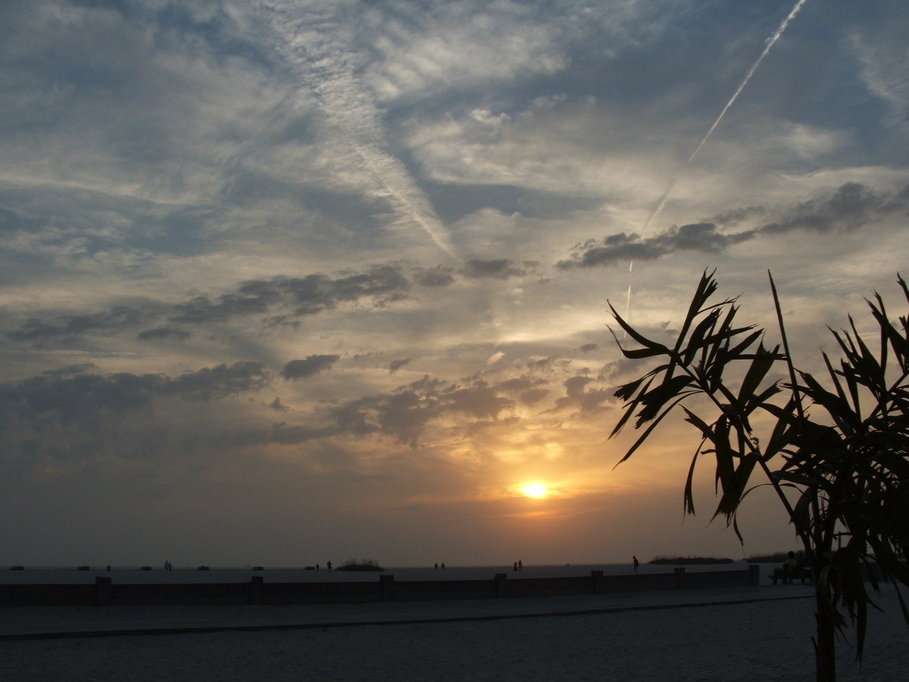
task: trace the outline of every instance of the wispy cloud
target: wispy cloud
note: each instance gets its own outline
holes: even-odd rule
[[[340,19],[345,5],[327,5],[317,2],[275,2],[265,4],[275,33],[279,38],[278,48],[290,65],[300,90],[296,97],[312,97],[322,112],[330,129],[334,129],[334,151],[364,174],[373,195],[388,201],[397,218],[395,222],[416,224],[436,246],[450,256],[454,255],[447,232],[402,162],[392,153],[373,94],[357,75],[357,47],[347,25]]]

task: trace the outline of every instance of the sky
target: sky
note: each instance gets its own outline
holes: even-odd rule
[[[681,491],[698,437],[678,418],[628,461],[615,466],[636,434],[608,438],[622,410],[614,390],[650,367],[623,359],[610,331],[609,301],[647,335],[671,340],[702,271],[715,269],[722,296],[740,296],[740,319],[775,330],[767,273],[774,274],[797,364],[814,369],[851,312],[867,331],[864,299],[875,291],[898,303],[897,273],[909,274],[906,228],[909,208],[909,8],[903,0],[763,0],[745,3],[728,0],[336,0],[3,0],[0,14],[0,565],[138,564],[295,566],[367,557],[389,566],[614,563],[665,555],[741,556],[796,547],[794,534],[771,495],[761,488],[745,501],[740,517],[744,546],[714,511],[713,473],[708,461],[697,469],[696,516],[684,516]]]

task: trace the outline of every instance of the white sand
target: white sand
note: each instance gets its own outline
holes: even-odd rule
[[[126,680],[493,680],[813,680],[813,602],[810,598],[688,606],[679,604],[752,598],[810,595],[810,588],[788,586],[745,590],[707,590],[585,597],[424,603],[282,607],[171,607],[80,609],[7,609],[0,612],[3,633],[51,628],[72,629],[80,623],[94,628],[240,625],[325,624],[305,629],[0,641],[0,679],[7,681]],[[841,645],[838,659],[840,680],[902,680],[909,669],[909,633],[890,588],[879,599],[886,613],[872,613],[864,668],[855,665],[851,643]],[[513,614],[507,619],[344,626],[337,623],[414,618],[486,617]],[[628,609],[592,614],[570,613],[585,609]],[[528,616],[558,610],[571,615]]]

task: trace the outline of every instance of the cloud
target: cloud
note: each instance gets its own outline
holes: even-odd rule
[[[4,135],[3,155],[20,178],[48,188],[65,186],[103,192],[110,197],[128,197],[170,201],[213,196],[213,171],[250,131],[253,121],[274,103],[274,95],[263,82],[257,59],[261,54],[231,17],[239,12],[208,12],[182,5],[180,11],[160,13],[149,7],[114,8],[115,3],[48,2],[25,10],[26,3],[15,3],[0,34],[5,52],[3,79],[15,97],[5,98],[0,108],[5,125],[17,132],[11,136]],[[99,45],[108,58],[98,61]],[[98,232],[106,222],[97,222]]]
[[[452,88],[487,88],[498,82],[556,73],[568,64],[568,57],[560,46],[558,26],[531,7],[512,4],[484,5],[481,11],[475,12],[469,3],[452,2],[425,8],[425,11],[372,24],[373,45],[379,57],[370,67],[367,74],[371,85],[383,101],[407,97],[425,98]]]
[[[531,389],[521,392],[519,398],[521,403],[528,406],[532,406],[543,400],[549,393],[549,389],[539,388]]]
[[[754,238],[754,232],[750,231],[729,235],[718,232],[716,224],[708,222],[672,227],[663,234],[645,239],[636,234],[621,233],[608,236],[599,243],[592,242],[581,247],[571,260],[563,260],[556,264],[558,268],[565,270],[575,267],[591,267],[601,265],[610,265],[618,262],[644,260],[654,260],[680,250],[691,250],[717,254],[732,245]]]
[[[280,292],[269,282],[246,282],[240,286],[238,291],[222,294],[215,301],[206,296],[198,296],[184,303],[176,304],[175,309],[178,313],[169,319],[174,322],[192,324],[198,324],[216,322],[224,322],[235,316],[266,313],[270,306],[281,300]]]
[[[63,424],[78,421],[84,417],[90,421],[98,419],[106,412],[119,413],[140,411],[148,407],[155,397],[174,396],[193,401],[210,401],[261,389],[269,383],[269,373],[258,363],[246,361],[229,365],[223,364],[186,373],[173,379],[159,374],[136,374],[124,372],[106,375],[85,373],[91,366],[72,366],[14,383],[0,386],[0,410],[6,417],[12,414],[27,415],[55,414]]]
[[[582,413],[594,413],[604,409],[604,403],[612,401],[614,390],[606,388],[587,391],[588,384],[594,383],[594,379],[584,376],[576,376],[568,378],[564,383],[566,395],[557,399],[553,410],[560,410],[572,408],[576,408]]]
[[[720,253],[732,246],[762,236],[771,236],[796,230],[827,232],[834,230],[856,230],[884,215],[903,209],[902,193],[876,192],[860,183],[850,182],[842,185],[832,192],[801,203],[788,210],[779,221],[738,232],[720,232],[716,223],[733,224],[752,216],[761,216],[767,211],[756,206],[722,213],[716,220],[671,227],[661,234],[646,238],[636,234],[618,233],[606,237],[600,241],[591,240],[575,248],[575,252],[570,259],[559,261],[555,266],[563,270],[610,265],[621,262],[658,259],[676,252],[686,250],[707,253]]]
[[[223,398],[242,393],[259,390],[270,383],[270,374],[260,363],[249,361],[241,361],[231,365],[221,364],[211,368],[204,368],[197,371],[184,374],[165,383],[164,393],[173,394],[188,400],[202,400],[206,401]]]
[[[412,361],[412,357],[395,360],[390,363],[388,367],[389,373],[393,373],[402,367],[403,367]]]
[[[153,398],[164,390],[167,383],[164,378],[153,374],[137,375],[126,372],[109,375],[79,374],[75,376],[48,376],[34,377],[21,382],[0,386],[0,421],[5,431],[14,432],[29,425],[40,432],[49,426],[46,419],[50,418],[65,426],[78,425],[84,428],[99,428],[106,419],[119,415],[143,410],[149,407]]]
[[[118,305],[105,311],[45,319],[32,318],[6,334],[12,341],[38,346],[79,344],[85,336],[95,334],[116,334],[124,330],[158,322],[164,323],[137,333],[137,339],[144,341],[169,340],[186,340],[190,336],[180,325],[196,326],[226,323],[237,317],[263,316],[273,311],[284,310],[284,322],[288,323],[295,317],[304,317],[335,309],[342,304],[371,300],[374,307],[383,307],[406,298],[413,285],[401,266],[376,264],[363,270],[335,277],[317,273],[299,277],[276,277],[266,280],[251,280],[238,284],[235,289],[216,296],[200,295],[169,306],[162,302],[145,302],[140,306]],[[445,286],[448,282],[434,281],[430,278],[429,286]]]
[[[293,360],[285,364],[281,372],[281,376],[287,380],[296,380],[309,378],[319,373],[324,370],[328,370],[340,359],[340,355],[311,355],[301,360]]]
[[[312,275],[305,278],[275,280],[275,286],[289,297],[289,301],[299,315],[312,314],[333,308],[343,302],[355,302],[362,298],[372,298],[374,305],[380,306],[403,298],[410,289],[410,284],[407,278],[398,267],[387,265],[373,267],[364,272],[333,279],[320,275]]]
[[[894,201],[899,199],[888,193],[879,194],[860,183],[850,182],[844,184],[830,194],[798,204],[782,221],[764,226],[761,231],[767,233],[786,232],[799,229],[820,232],[826,232],[836,229],[858,229],[879,215],[892,211],[899,206]]]
[[[170,319],[175,322],[195,324],[226,321],[232,317],[254,314],[262,314],[279,305],[289,307],[294,315],[303,316],[314,315],[335,308],[342,303],[359,301],[364,298],[371,298],[375,306],[383,306],[403,298],[410,289],[410,282],[402,271],[396,266],[383,265],[370,267],[364,272],[333,278],[320,273],[299,277],[277,277],[270,280],[253,280],[241,284],[236,291],[223,294],[214,299],[206,296],[200,296],[174,307],[179,313]]]
[[[270,374],[257,362],[238,362],[231,365],[223,364],[186,373],[173,378],[160,374],[139,374],[124,372],[109,374],[88,373],[85,366],[72,366],[13,383],[0,384],[0,437],[6,446],[0,458],[5,466],[26,469],[52,462],[69,467],[79,467],[105,459],[160,455],[173,448],[181,428],[179,415],[165,416],[170,402],[176,399],[198,403],[210,403],[261,390],[270,383]],[[211,429],[217,420],[201,406],[193,408],[193,423],[202,419]],[[191,448],[195,437],[191,436],[184,446]]]
[[[173,339],[183,341],[189,339],[191,334],[185,330],[173,327],[158,327],[150,329],[144,330],[138,334],[136,338],[141,341],[162,340]]]
[[[125,328],[134,327],[144,323],[154,316],[154,311],[126,306],[116,306],[107,311],[81,315],[63,316],[54,321],[49,321],[32,318],[25,322],[19,329],[8,332],[8,337],[14,341],[41,346],[48,343],[75,343],[85,335],[93,333],[115,333]]]
[[[279,412],[285,412],[291,409],[282,402],[280,397],[276,397],[268,406],[269,408]]]
[[[448,286],[455,281],[452,268],[443,266],[438,266],[431,269],[417,269],[414,274],[414,279],[418,284],[428,287],[443,287]]]
[[[514,406],[516,402],[485,382],[474,379],[463,383],[445,381],[426,376],[421,379],[399,387],[389,392],[365,396],[334,405],[322,406],[306,416],[306,423],[291,425],[283,424],[279,430],[281,444],[291,444],[320,438],[349,436],[359,438],[372,435],[388,436],[398,442],[416,447],[421,436],[431,423],[446,416],[462,415],[471,420],[496,420],[502,412]],[[275,436],[267,436],[270,442]]]
[[[449,256],[453,255],[448,233],[406,165],[395,155],[387,136],[373,90],[363,82],[356,62],[362,48],[359,44],[360,37],[344,20],[344,10],[317,2],[286,2],[274,0],[262,5],[276,39],[274,46],[295,76],[297,92],[314,103],[324,118],[324,129],[335,144],[335,166],[346,166],[357,175],[364,190],[385,202],[394,214],[391,223],[412,225],[428,236],[433,244]]]
[[[472,279],[490,278],[493,279],[507,279],[511,277],[524,275],[525,271],[514,264],[510,259],[502,259],[485,260],[475,259],[468,260],[463,270],[465,277]]]
[[[874,35],[863,35],[854,31],[850,41],[860,60],[863,79],[868,90],[881,99],[889,109],[888,115],[885,119],[887,125],[904,132],[909,129],[909,80],[905,76],[902,67],[909,58],[909,48],[900,36],[904,29],[898,21],[888,26],[877,26]],[[894,45],[900,46],[893,50]]]

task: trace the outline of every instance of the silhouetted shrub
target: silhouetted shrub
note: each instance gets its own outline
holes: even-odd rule
[[[374,560],[368,559],[354,560],[352,558],[336,569],[343,571],[378,571],[385,570]]]

